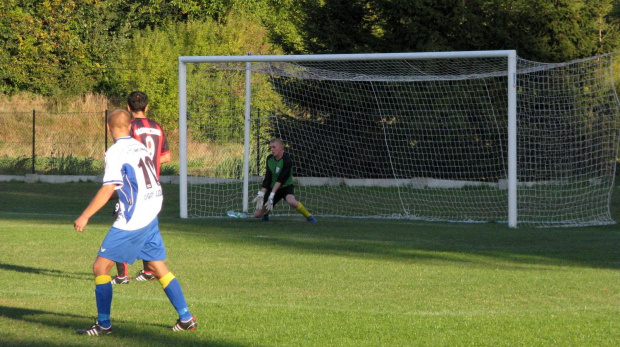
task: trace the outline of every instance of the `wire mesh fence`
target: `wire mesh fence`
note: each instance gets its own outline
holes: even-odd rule
[[[95,175],[102,173],[104,154],[110,140],[106,131],[105,120],[107,111],[94,112],[53,113],[34,110],[30,112],[10,112],[0,113],[0,175],[48,174]]]

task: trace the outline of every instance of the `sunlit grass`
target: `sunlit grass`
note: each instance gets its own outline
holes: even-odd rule
[[[501,224],[471,224],[322,218],[315,226],[297,218],[278,218],[267,224],[251,219],[178,219],[177,185],[165,185],[166,199],[160,220],[162,232],[168,251],[168,264],[181,283],[192,312],[199,320],[197,332],[175,333],[164,330],[176,320],[176,315],[157,282],[134,282],[114,288],[113,314],[114,334],[99,339],[73,335],[75,329],[91,326],[95,311],[91,266],[99,245],[111,222],[111,206],[107,206],[91,220],[84,234],[74,232],[71,225],[100,185],[91,183],[53,184],[0,183],[0,327],[0,345],[86,346],[91,345],[140,346],[454,346],[472,345],[495,346],[615,346],[620,339],[620,296],[619,257],[620,229],[616,226],[582,228],[510,229]],[[619,218],[618,204],[614,204],[614,218]],[[141,264],[132,265],[130,272],[137,272]]]

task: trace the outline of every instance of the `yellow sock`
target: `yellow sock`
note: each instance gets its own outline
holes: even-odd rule
[[[299,202],[297,209],[296,207],[296,211],[297,211],[303,215],[303,216],[307,218],[308,217],[311,215],[304,206],[301,202]]]
[[[159,279],[159,281],[163,288],[165,289],[168,285],[175,277],[172,273],[173,272],[168,272],[168,273]]]
[[[104,284],[111,282],[112,278],[110,275],[100,275],[95,277],[95,285]]]

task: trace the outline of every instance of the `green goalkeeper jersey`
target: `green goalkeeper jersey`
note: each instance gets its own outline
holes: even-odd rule
[[[276,182],[280,182],[282,187],[286,187],[293,184],[293,163],[291,158],[285,152],[280,160],[278,160],[272,155],[267,156],[267,161],[266,174],[263,182],[262,187],[268,189],[272,189]]]

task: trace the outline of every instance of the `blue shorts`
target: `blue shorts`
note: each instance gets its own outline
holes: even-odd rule
[[[107,234],[102,243],[98,255],[104,258],[112,260],[116,262],[125,262],[131,264],[137,259],[141,259],[147,261],[162,261],[166,259],[166,252],[164,244],[160,234],[157,217],[144,228],[130,231],[120,229],[112,227]]]

